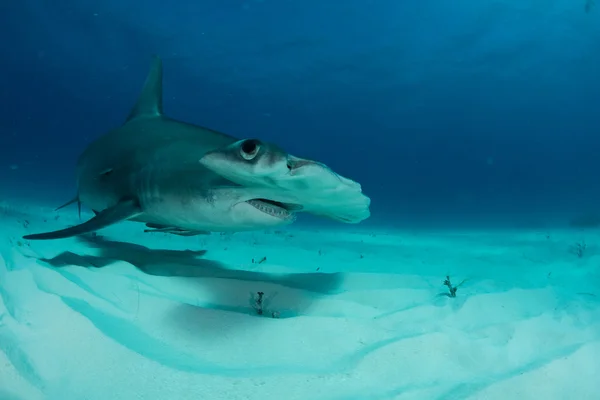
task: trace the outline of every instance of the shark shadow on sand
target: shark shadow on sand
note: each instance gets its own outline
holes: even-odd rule
[[[338,294],[343,274],[338,273],[269,273],[230,269],[220,262],[201,257],[206,255],[207,251],[151,249],[142,245],[112,240],[102,236],[82,235],[77,239],[90,247],[99,250],[99,255],[78,254],[68,251],[63,252],[52,258],[40,258],[39,260],[55,267],[62,267],[70,265],[101,268],[113,264],[118,261],[127,262],[146,274],[155,276],[228,279],[252,282],[265,282],[321,294]]]
[[[120,261],[129,263],[145,274],[153,276],[189,278],[199,283],[198,292],[210,292],[211,304],[192,305],[188,302],[182,300],[180,309],[175,312],[186,325],[194,320],[202,319],[203,314],[213,309],[245,314],[254,314],[256,309],[251,296],[261,291],[265,292],[265,307],[269,308],[269,302],[282,318],[291,317],[304,314],[319,297],[339,293],[341,289],[344,273],[270,273],[229,269],[220,262],[204,258],[206,251],[176,250],[162,250],[151,249],[141,245],[111,240],[101,236],[83,235],[77,238],[91,248],[98,250],[99,255],[79,254],[69,251],[63,252],[51,258],[38,258],[38,260],[55,267],[78,266],[89,268],[102,268]],[[276,301],[272,301],[271,295],[276,295]]]

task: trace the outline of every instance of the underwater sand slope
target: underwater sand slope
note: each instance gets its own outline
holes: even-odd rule
[[[53,214],[37,206],[21,210],[7,204],[3,209],[0,275],[0,399],[172,399],[422,399],[595,399],[600,368],[600,277],[597,233],[544,232],[360,232],[295,230],[186,238],[142,232],[139,225],[125,223],[94,236],[47,242],[28,242],[18,239],[26,232],[77,223],[76,213]],[[452,298],[442,283],[448,274],[454,286],[467,279]],[[580,258],[571,246],[585,239],[587,246]]]

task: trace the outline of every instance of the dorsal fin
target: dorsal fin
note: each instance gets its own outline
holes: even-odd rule
[[[136,118],[155,117],[162,115],[162,60],[157,56],[154,55],[150,71],[147,77],[142,90],[135,105],[132,109],[127,119],[129,121]]]

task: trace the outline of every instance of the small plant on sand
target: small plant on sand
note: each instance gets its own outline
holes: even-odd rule
[[[447,286],[448,290],[448,293],[440,293],[439,296],[446,296],[451,298],[455,298],[456,297],[457,289],[461,286],[466,282],[466,279],[465,279],[457,285],[455,286],[452,285],[449,275],[448,277],[447,275],[443,283],[444,286]]]
[[[584,255],[587,248],[585,241],[581,241],[576,243],[570,247],[570,252],[575,255],[579,258],[583,258]]]
[[[255,301],[254,306],[254,308],[258,315],[263,315],[264,311],[263,308],[263,304],[264,292],[259,291],[258,293],[257,291],[257,297],[253,300]]]
[[[265,299],[265,292],[260,291],[255,294],[251,293],[251,303],[252,307],[258,315],[264,315],[268,314],[273,318],[279,318],[280,314],[278,311],[269,311],[265,310],[265,307],[269,301],[268,299]]]

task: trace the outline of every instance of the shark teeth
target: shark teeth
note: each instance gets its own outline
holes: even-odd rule
[[[294,217],[288,210],[273,203],[263,200],[253,199],[246,202],[259,210],[274,217],[285,219],[289,219]]]

